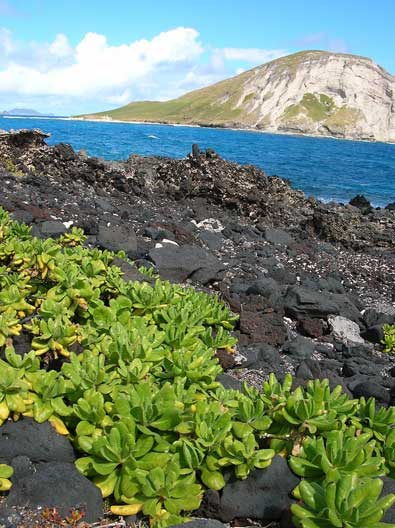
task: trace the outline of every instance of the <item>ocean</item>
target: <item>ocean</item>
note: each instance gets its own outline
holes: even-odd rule
[[[294,188],[303,190],[307,194],[326,201],[348,202],[355,194],[364,194],[376,208],[395,201],[395,144],[361,142],[335,139],[273,134],[249,131],[166,125],[78,121],[74,120],[47,118],[0,117],[0,129],[38,128],[51,134],[48,144],[63,142],[71,144],[76,151],[83,149],[90,155],[110,160],[126,159],[130,154],[151,155],[183,158],[190,152],[192,143],[198,143],[201,149],[212,148],[226,160],[258,165],[269,175],[275,175],[290,179]]]

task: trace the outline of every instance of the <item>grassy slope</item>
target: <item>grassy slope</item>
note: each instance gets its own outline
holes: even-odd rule
[[[242,110],[233,108],[241,96],[243,85],[252,72],[246,72],[236,77],[222,81],[209,87],[190,92],[179,98],[164,102],[149,101],[135,102],[111,111],[93,114],[93,117],[103,117],[108,116],[115,120],[136,121],[150,121],[192,123],[215,123],[222,124],[230,120],[238,121]]]
[[[236,124],[251,125],[256,123],[256,117],[255,112],[251,112],[242,107],[235,108],[243,93],[243,85],[263,66],[260,66],[239,75],[207,87],[190,92],[176,99],[163,102],[153,101],[134,102],[114,110],[87,115],[78,117],[95,118],[108,118],[124,121],[138,121],[193,124],[214,125]],[[327,52],[315,51],[297,53],[272,61],[263,67],[269,67],[279,75],[286,70],[294,76],[300,62],[309,54],[331,54]],[[324,101],[317,101],[318,104],[306,106],[321,106],[319,113],[326,117],[328,108],[325,107]],[[243,103],[248,103],[254,95],[250,93],[244,97]],[[317,108],[309,108],[317,119]],[[291,113],[295,113],[296,107]]]

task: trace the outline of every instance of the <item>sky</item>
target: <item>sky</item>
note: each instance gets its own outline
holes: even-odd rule
[[[395,47],[394,40],[395,0],[281,0],[277,2],[269,0],[117,0],[0,0],[0,111],[16,107],[32,108],[45,113],[67,115],[106,110],[137,100],[164,100],[179,96],[186,92],[221,80],[273,59],[302,50],[313,49],[350,53],[369,57],[395,75]]]

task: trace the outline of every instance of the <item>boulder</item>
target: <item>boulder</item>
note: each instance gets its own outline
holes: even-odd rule
[[[39,229],[39,236],[46,238],[56,238],[60,236],[65,233],[67,229],[63,223],[58,221],[45,221],[35,225],[34,230]]]
[[[246,336],[246,339],[241,339],[241,344],[245,345],[252,343],[266,343],[272,346],[278,346],[283,344],[287,337],[287,331],[282,316],[276,312],[262,313],[254,311],[248,311],[248,305],[247,309],[242,311],[239,322],[240,332]]]
[[[381,497],[384,497],[390,494],[395,494],[395,479],[386,476],[382,477],[383,482],[383,487]],[[381,520],[382,523],[395,524],[395,503],[387,511]]]
[[[366,214],[370,212],[371,212],[372,208],[371,203],[367,200],[365,196],[363,195],[358,194],[349,201],[349,204],[359,209],[362,213]]]
[[[314,346],[313,342],[309,339],[302,336],[297,336],[292,339],[285,342],[281,349],[282,352],[295,359],[302,360],[310,358],[314,351]]]
[[[126,281],[130,281],[147,282],[151,284],[155,282],[152,278],[140,272],[137,267],[133,266],[128,262],[117,257],[110,264],[119,267],[123,273],[122,278]]]
[[[323,325],[321,320],[317,319],[303,318],[298,321],[297,329],[298,329],[300,333],[308,337],[315,338],[322,337],[323,333]]]
[[[73,463],[75,459],[74,451],[70,442],[63,436],[57,434],[54,428],[47,422],[40,424],[29,418],[24,418],[16,422],[6,421],[0,428],[0,460],[1,462],[10,464],[15,457],[21,456],[25,456],[34,463],[39,462],[62,462]]]
[[[254,295],[261,295],[265,297],[277,296],[279,292],[279,286],[274,279],[270,278],[263,278],[255,281],[246,291],[247,295],[253,294]]]
[[[384,404],[389,404],[391,397],[389,391],[385,389],[382,385],[376,382],[365,378],[358,383],[354,384],[353,388],[349,387],[355,398],[360,398],[362,395],[366,399],[371,397],[375,398],[377,402]]]
[[[226,389],[238,390],[241,391],[242,389],[242,382],[230,375],[225,373],[222,373],[217,376],[216,381],[217,381]]]
[[[24,472],[22,479],[12,478],[13,485],[8,495],[6,503],[7,507],[13,506],[35,508],[56,508],[62,518],[68,516],[72,510],[80,510],[85,512],[83,520],[90,523],[98,521],[103,515],[103,508],[101,492],[95,485],[78,471],[73,463],[58,462],[36,463],[30,472]]]
[[[360,335],[360,330],[358,324],[344,317],[340,316],[329,316],[328,321],[335,339],[343,343],[364,343],[364,339]]]
[[[130,258],[134,258],[137,248],[137,239],[133,229],[120,225],[114,225],[106,226],[100,225],[97,237],[98,243],[101,247],[110,251],[117,252],[123,250]]]
[[[212,282],[220,278],[225,266],[220,262],[218,258],[202,248],[186,245],[181,247],[165,245],[164,247],[154,249],[149,252],[149,256],[156,266],[162,279],[177,282],[183,282],[188,279],[205,284]]]
[[[332,301],[327,293],[323,293],[298,286],[293,286],[288,288],[285,297],[283,298],[283,302],[286,315],[296,319],[307,318],[325,318],[331,314],[339,314],[339,307],[336,303]]]
[[[239,351],[247,360],[240,365],[241,368],[259,369],[263,368],[273,370],[277,369],[281,361],[281,357],[278,351],[273,347],[265,343],[258,343],[250,346],[239,347]]]
[[[224,522],[228,522],[236,518],[249,518],[270,521],[279,520],[283,514],[290,506],[293,501],[290,497],[291,491],[299,484],[299,479],[293,474],[284,458],[277,455],[273,459],[271,465],[265,469],[259,469],[251,472],[247,479],[243,480],[235,480],[228,483],[223,490],[218,514],[218,518]]]

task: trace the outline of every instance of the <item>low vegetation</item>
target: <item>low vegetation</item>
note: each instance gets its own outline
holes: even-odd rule
[[[287,374],[281,384],[272,374],[260,391],[245,384],[242,392],[224,389],[216,380],[221,370],[215,352],[222,348],[232,353],[236,344],[231,331],[237,319],[218,298],[158,280],[151,286],[145,282],[124,282],[120,269],[112,264],[115,254],[83,247],[84,234],[76,228],[56,241],[32,238],[29,227],[10,220],[6,211],[0,210],[0,423],[29,416],[39,422],[49,421],[59,433],[67,436],[80,454],[76,463],[78,470],[92,480],[110,502],[114,514],[125,515],[141,512],[150,518],[151,525],[159,528],[182,522],[199,506],[206,488],[220,490],[225,486],[224,469],[229,468],[238,479],[246,479],[252,470],[267,468],[276,454],[287,457],[292,470],[303,479],[294,491],[297,503],[292,506],[294,525],[305,528],[394,526],[379,523],[385,512],[395,502],[395,494],[380,499],[383,475],[395,476],[395,408],[377,408],[373,399],[350,400],[340,387],[331,390],[327,380],[311,382],[292,391],[292,378]],[[0,490],[6,492],[12,483],[12,468],[3,464],[0,468]],[[15,338],[23,333],[31,338],[31,350],[23,355],[17,354]],[[122,252],[116,256],[126,259]]]
[[[387,352],[392,353],[390,352],[395,352],[395,325],[393,325],[385,324],[384,326],[383,324],[384,340],[383,338],[384,351]]]
[[[330,116],[336,107],[332,98],[324,94],[320,94],[304,93],[302,100],[298,103],[289,106],[284,113],[283,120],[290,120],[302,116],[306,117],[314,122],[319,122]]]

